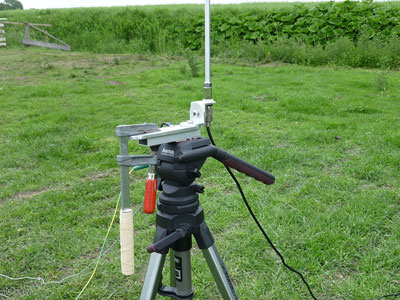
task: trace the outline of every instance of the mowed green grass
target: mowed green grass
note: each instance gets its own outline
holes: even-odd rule
[[[276,176],[276,184],[265,186],[243,175],[238,175],[249,201],[261,223],[289,264],[304,274],[319,299],[369,299],[400,291],[400,78],[398,72],[326,67],[314,68],[280,64],[239,66],[215,62],[211,65],[215,104],[212,129],[217,145]],[[27,49],[0,49],[0,273],[13,277],[39,276],[47,281],[58,280],[79,272],[96,258],[111,219],[119,192],[118,141],[114,135],[115,125],[167,121],[175,124],[188,119],[190,101],[201,100],[203,77],[191,78],[186,60],[155,56],[105,55],[82,53],[63,53],[49,50]],[[206,186],[206,192],[200,196],[208,224],[235,284],[240,299],[311,299],[298,276],[285,269],[253,223],[234,185],[220,163],[209,159],[204,166],[198,183]],[[156,218],[139,212],[135,217],[135,275],[128,277],[121,275],[118,242],[101,261],[96,274],[81,299],[139,299],[149,256],[144,248],[152,242]],[[13,281],[0,277],[0,299],[74,299],[88,280],[94,265],[82,274],[59,284],[44,285],[32,280]],[[192,260],[196,299],[221,299],[200,251],[194,246]],[[132,205],[136,209],[142,202],[146,172],[138,171],[132,175]],[[106,249],[119,237],[118,218],[106,244]],[[149,153],[149,149],[131,142],[131,154]]]

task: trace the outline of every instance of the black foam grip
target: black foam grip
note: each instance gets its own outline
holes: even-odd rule
[[[260,169],[243,161],[241,162],[237,160],[231,159],[226,159],[228,160],[223,161],[224,165],[237,170],[238,171],[243,173],[257,180],[262,182],[267,185],[273,184],[275,181],[275,177],[271,174]]]
[[[155,248],[154,244],[147,246],[146,249],[148,253],[151,253],[156,252],[156,248]]]
[[[267,185],[273,184],[275,181],[275,177],[271,174],[245,161],[217,147],[218,150],[214,157],[218,160],[224,163],[225,166],[232,168],[249,176]]]

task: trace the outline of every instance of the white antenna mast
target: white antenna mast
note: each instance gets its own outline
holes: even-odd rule
[[[205,72],[204,93],[204,99],[212,99],[212,84],[210,80],[210,0],[205,0]]]

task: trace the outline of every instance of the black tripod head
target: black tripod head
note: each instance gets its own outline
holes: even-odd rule
[[[183,186],[190,185],[197,178],[201,176],[200,170],[205,161],[208,157],[212,157],[222,162],[225,166],[233,168],[251,177],[268,185],[274,183],[275,177],[267,172],[260,169],[239,158],[234,156],[219,148],[211,145],[208,138],[202,137],[186,141],[161,144],[157,153],[157,167],[158,175],[164,180],[169,183],[175,182]]]
[[[212,157],[222,162],[226,166],[231,167],[266,184],[270,184],[274,183],[274,176],[230,154],[225,151],[210,144],[209,138],[201,138],[191,139],[186,141],[161,144],[157,150],[157,172],[161,180],[159,188],[162,192],[159,197],[157,217],[156,221],[160,232],[156,234],[155,243],[147,248],[149,252],[162,251],[189,233],[201,236],[202,230],[199,229],[204,220],[203,209],[199,206],[198,193],[203,193],[204,187],[193,183],[195,179],[201,176],[200,170],[207,158]],[[208,248],[213,242],[212,238],[199,238],[200,243],[206,245],[203,249]],[[206,232],[210,233],[207,228]]]
[[[168,183],[174,182],[183,186],[187,186],[194,182],[195,179],[201,176],[200,170],[206,160],[207,157],[196,157],[193,159],[186,161],[180,161],[180,157],[195,150],[203,149],[210,144],[209,140],[205,138],[199,138],[186,141],[161,144],[157,153],[157,173],[161,179]]]

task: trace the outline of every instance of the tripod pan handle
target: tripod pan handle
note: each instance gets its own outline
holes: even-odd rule
[[[176,161],[185,163],[194,161],[204,159],[211,156],[221,162],[226,166],[232,168],[268,185],[275,183],[275,177],[271,174],[241,159],[233,155],[222,149],[212,145],[207,146],[203,147],[189,151],[180,155],[176,159]]]
[[[245,174],[250,177],[262,182],[267,185],[273,184],[275,181],[275,177],[271,174],[245,161],[217,147],[218,150],[215,155],[213,155],[214,158],[222,162],[226,166],[234,169]]]

